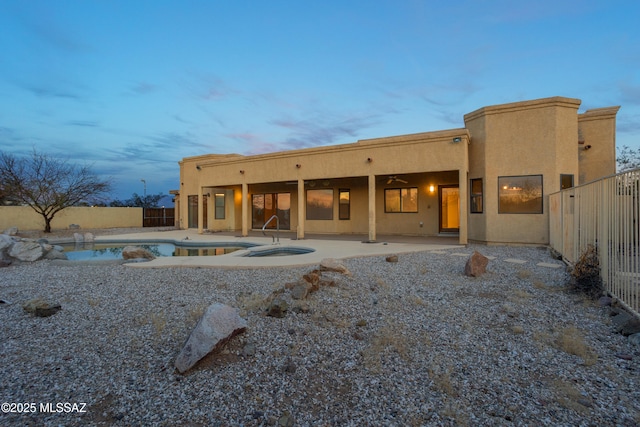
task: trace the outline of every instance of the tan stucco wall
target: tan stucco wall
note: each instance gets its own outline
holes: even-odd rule
[[[577,111],[581,100],[555,97],[486,107],[465,115],[465,123],[471,134],[470,152],[478,157],[470,160],[470,178],[484,177],[484,213],[470,215],[469,239],[499,243],[532,243],[547,244],[549,237],[547,195],[560,189],[560,174],[578,174],[578,162],[575,154],[578,134],[577,121]],[[502,176],[516,176],[521,175],[543,175],[543,214],[512,214],[498,213],[498,178]]]
[[[51,223],[52,230],[61,229],[68,229],[71,224],[79,225],[82,229],[142,227],[143,219],[142,208],[126,207],[69,207],[55,215]],[[36,213],[32,208],[24,206],[2,206],[0,210],[0,231],[15,226],[20,230],[43,230],[45,225],[42,216]]]
[[[306,192],[312,182],[334,189],[334,217],[333,221],[305,220],[304,231],[311,233],[366,233],[369,227],[368,194],[369,176],[376,180],[376,203],[378,232],[397,234],[424,234],[433,235],[438,233],[437,194],[428,194],[428,184],[457,183],[460,169],[466,177],[467,167],[468,132],[463,128],[448,131],[432,132],[360,141],[356,143],[252,156],[201,156],[186,158],[181,161],[181,199],[186,200],[186,196],[211,193],[213,188],[233,188],[235,200],[234,218],[241,218],[241,213],[242,182],[248,185],[249,210],[251,194],[289,192],[291,196],[291,230],[296,230],[299,225],[299,184],[304,183]],[[411,183],[399,187],[419,187],[419,214],[384,214],[384,192],[386,177],[401,174],[412,178]],[[338,220],[338,189],[349,189],[351,193],[351,215],[349,220]],[[213,207],[209,206],[207,228],[238,227],[238,222],[227,221],[211,223]],[[426,174],[432,171],[452,171],[444,182],[441,175]],[[180,218],[187,218],[187,205],[181,202]]]
[[[615,145],[616,125],[616,114],[620,106],[587,110],[578,116],[579,130],[579,144],[578,148],[579,158],[579,180],[576,180],[576,185],[586,183],[599,178],[615,174],[616,170],[616,149]]]

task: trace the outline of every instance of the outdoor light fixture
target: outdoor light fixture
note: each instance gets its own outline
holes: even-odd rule
[[[584,148],[584,150],[588,150],[592,148],[592,146],[590,145],[586,145]]]
[[[454,137],[453,140],[454,143],[458,143],[461,142],[461,137]]]
[[[296,168],[299,168],[297,169],[301,168],[301,164],[296,164]]]
[[[201,170],[201,166],[200,165],[196,165],[196,169],[199,170]]]
[[[370,163],[374,160],[373,159],[369,157],[368,159],[367,157],[367,162]]]
[[[436,190],[435,189],[434,185],[430,185],[429,188],[429,192],[432,193]]]
[[[238,171],[241,173],[239,174],[243,174],[246,172],[243,170]]]

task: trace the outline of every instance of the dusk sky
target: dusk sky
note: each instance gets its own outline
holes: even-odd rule
[[[0,0],[0,151],[26,156],[33,150],[92,166],[92,171],[114,182],[112,198],[125,199],[144,192],[142,179],[146,180],[147,194],[165,193],[179,188],[179,161],[184,157],[212,153],[253,154],[352,142],[363,139],[464,127],[463,115],[488,105],[554,96],[582,99],[580,113],[588,109],[620,105],[617,123],[617,146],[640,147],[640,2],[633,0],[449,1],[389,0],[315,1],[63,0]]]

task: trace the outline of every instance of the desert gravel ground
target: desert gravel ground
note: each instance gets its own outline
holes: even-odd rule
[[[296,281],[315,267],[246,269],[200,268],[137,269],[118,264],[92,265],[44,261],[0,268],[0,339],[0,400],[24,412],[0,412],[1,426],[177,426],[480,426],[632,426],[640,424],[639,349],[613,330],[608,308],[566,291],[567,270],[543,248],[470,245],[466,248],[399,254],[398,262],[386,262],[384,255],[341,260],[351,275],[323,271],[322,276],[334,285],[322,287],[302,301],[293,301],[285,318],[267,317],[265,307],[274,296],[289,298],[285,284]],[[216,301],[236,307],[249,324],[246,332],[232,339],[220,353],[209,355],[183,376],[174,371],[174,359],[205,308]],[[62,310],[47,318],[33,317],[22,310],[22,302],[38,297],[62,304]],[[463,274],[465,262],[475,249],[491,258],[486,275],[473,279]],[[554,269],[539,263],[560,265]]]

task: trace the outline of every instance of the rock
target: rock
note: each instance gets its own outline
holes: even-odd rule
[[[283,368],[284,372],[289,373],[295,373],[297,366],[293,361],[291,358],[288,358]]]
[[[629,342],[629,343],[633,345],[640,346],[640,333],[636,333],[628,336]]]
[[[318,270],[314,270],[304,275],[303,276],[303,280],[311,285],[311,292],[317,291],[319,288],[319,283],[321,279],[321,274]]]
[[[464,275],[471,277],[478,277],[485,273],[489,261],[488,258],[481,254],[477,251],[475,251],[468,260],[465,266]]]
[[[12,236],[16,236],[18,233],[18,227],[14,226],[15,227],[11,227],[5,230],[4,230],[3,234],[5,235]]]
[[[50,303],[42,299],[34,299],[26,302],[22,306],[25,311],[38,317],[48,317],[56,313],[61,309],[61,305],[54,303]]]
[[[52,249],[45,254],[44,259],[51,260],[67,260],[68,258],[66,254],[65,255],[64,250],[60,250],[55,247],[52,248]]]
[[[278,419],[277,423],[277,427],[293,427],[295,422],[294,417],[287,411],[285,411],[282,416]]]
[[[75,242],[84,242],[84,235],[79,233],[74,233],[73,237]]]
[[[10,248],[8,253],[10,257],[12,257],[20,261],[31,262],[41,259],[44,256],[45,252],[41,244],[34,241],[18,241],[13,243]]]
[[[321,261],[320,266],[320,271],[334,271],[343,274],[347,275],[351,275],[350,271],[342,264],[336,260],[332,258],[326,258]]]
[[[10,236],[6,234],[0,234],[0,252],[1,252],[8,248],[14,243],[14,239]]]
[[[291,297],[296,300],[306,299],[313,286],[306,282],[301,282],[294,285],[291,289]]]
[[[85,232],[83,236],[84,242],[93,242],[95,241],[95,237],[92,233],[88,232]]]
[[[143,248],[135,246],[126,246],[122,251],[122,255],[125,260],[134,259],[142,259],[140,258],[152,260],[156,257],[149,251]]]
[[[247,343],[243,348],[242,351],[242,355],[246,357],[255,355],[256,351],[256,347],[255,344],[251,343]]]
[[[621,331],[620,331],[622,335],[626,336],[633,335],[639,333],[640,333],[640,321],[637,317],[632,315],[630,319],[623,325]]]
[[[215,303],[209,306],[190,335],[175,362],[175,366],[180,373],[184,373],[210,352],[218,350],[223,347],[226,342],[239,333],[243,332],[247,326],[246,320],[240,317],[237,310],[229,306],[219,303]]]
[[[632,318],[631,314],[623,310],[621,310],[615,315],[611,318],[614,328],[615,332],[621,333],[627,322],[629,322]]]
[[[599,298],[598,303],[600,307],[611,306],[613,301],[613,300],[611,297],[607,296],[603,296]]]
[[[386,262],[395,263],[399,262],[398,261],[398,256],[396,255],[390,255],[385,258]]]
[[[275,298],[269,305],[267,309],[267,316],[279,318],[284,318],[288,309],[288,303],[284,300],[279,298]]]
[[[292,311],[299,314],[305,314],[310,312],[310,307],[307,301],[297,301],[292,307]]]
[[[76,224],[70,224],[68,227],[68,229],[79,229],[81,228],[80,225]]]

